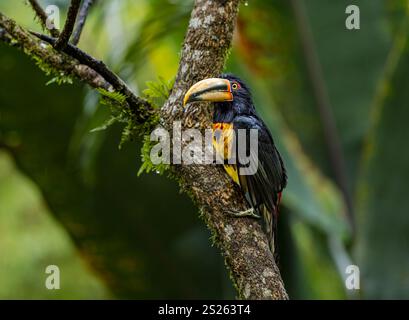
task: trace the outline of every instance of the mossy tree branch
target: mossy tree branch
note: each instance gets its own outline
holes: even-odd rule
[[[228,214],[228,211],[245,209],[246,205],[240,192],[219,166],[175,165],[170,169],[180,182],[181,188],[191,196],[197,205],[207,225],[213,233],[215,243],[220,249],[224,257],[232,279],[238,291],[239,298],[248,299],[288,299],[280,274],[269,248],[267,239],[258,221],[247,218],[235,218]],[[193,83],[204,78],[219,75],[223,68],[230,47],[240,0],[196,0],[183,46],[180,63],[175,83],[169,98],[161,110],[160,115],[161,124],[170,130],[174,121],[181,120],[184,128],[198,127],[202,129],[209,128],[211,122],[210,109],[208,104],[191,107],[190,111],[184,114],[182,105],[183,95]],[[17,25],[14,21],[0,13],[0,40],[16,45],[26,53],[57,71],[77,78],[89,84],[93,87],[118,90],[126,96],[133,95],[128,101],[128,106],[134,101],[138,101],[134,107],[138,116],[134,121],[142,121],[149,118],[153,112],[148,102],[120,88],[115,88],[115,81],[108,82],[97,70],[98,66],[87,65],[68,55],[73,46],[67,45],[64,52],[58,52],[53,47]]]
[[[125,95],[127,103],[127,107],[131,110],[135,121],[139,124],[143,123],[153,115],[155,111],[149,102],[135,95],[119,77],[105,66],[102,62],[84,53],[78,49],[77,55],[77,59],[70,56],[64,52],[58,52],[50,45],[20,26],[14,21],[0,12],[0,40],[15,46],[21,49],[28,55],[38,61],[41,67],[45,68],[47,72],[51,72],[58,76],[72,76],[88,84],[94,88],[101,88],[110,91],[117,91]],[[73,49],[73,46],[67,45],[64,50],[68,52]],[[96,71],[98,65],[105,73]]]

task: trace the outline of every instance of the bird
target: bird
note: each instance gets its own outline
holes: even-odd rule
[[[190,87],[184,97],[183,104],[186,109],[189,103],[205,101],[213,102],[214,107],[213,112],[212,141],[216,153],[224,159],[223,164],[225,170],[230,177],[239,187],[250,209],[244,211],[230,212],[237,217],[245,217],[262,218],[262,223],[268,239],[270,249],[277,264],[278,258],[277,227],[280,203],[283,190],[287,184],[287,175],[283,160],[275,145],[271,132],[257,112],[253,102],[251,91],[244,81],[232,74],[223,74],[216,78],[207,78],[197,82]],[[239,143],[234,143],[237,139],[239,130],[244,130],[246,149],[246,155],[257,163],[257,170],[251,174],[243,174],[241,169],[246,167],[237,158]],[[257,148],[248,148],[251,143],[249,139],[251,129],[257,130]],[[233,156],[235,161],[231,161]]]

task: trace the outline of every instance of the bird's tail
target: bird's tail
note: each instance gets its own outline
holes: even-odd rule
[[[262,212],[264,224],[264,226],[267,236],[269,244],[270,249],[274,257],[275,261],[275,262],[278,266],[279,262],[278,246],[277,237],[277,215],[273,212],[269,211],[266,206],[262,206]],[[276,208],[274,208],[275,212]]]

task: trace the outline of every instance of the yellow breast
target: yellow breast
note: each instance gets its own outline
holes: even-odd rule
[[[213,123],[213,145],[217,154],[221,157],[226,160],[230,159],[232,153],[233,141],[234,135],[233,124],[229,123]],[[239,184],[239,179],[236,165],[232,164],[224,164],[224,167],[229,176],[232,178],[235,183]]]

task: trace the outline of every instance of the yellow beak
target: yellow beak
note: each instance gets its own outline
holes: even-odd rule
[[[191,102],[204,101],[218,102],[227,101],[233,101],[233,95],[231,89],[230,81],[225,79],[217,78],[209,78],[200,81],[196,83],[189,89],[185,95],[184,100],[184,105]]]

